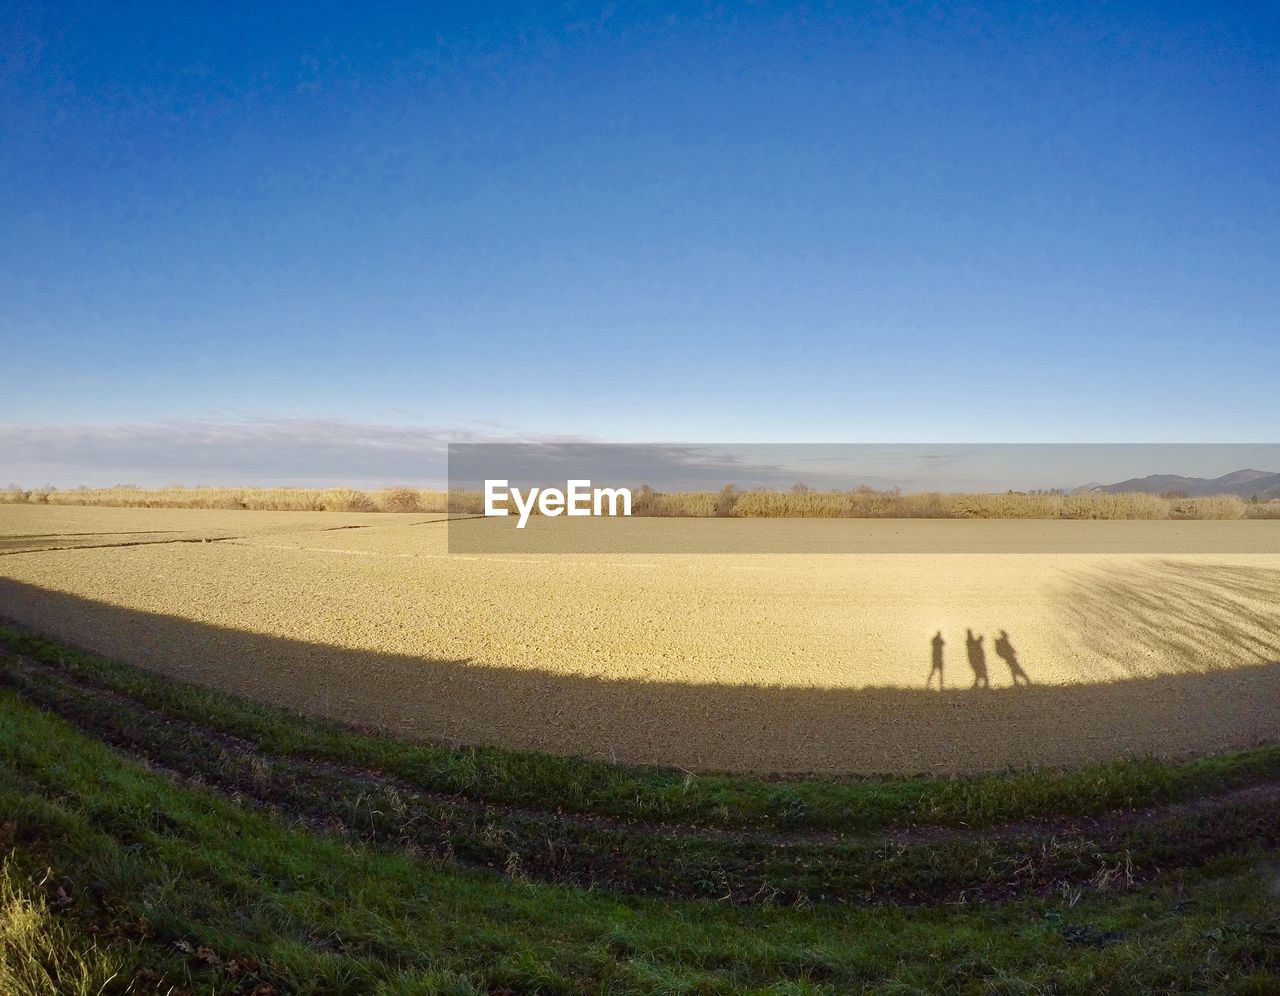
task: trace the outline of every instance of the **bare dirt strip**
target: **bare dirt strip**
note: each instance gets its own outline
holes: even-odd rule
[[[1073,765],[1128,753],[1173,756],[1245,746],[1280,737],[1280,557],[1273,554],[924,553],[845,555],[449,555],[442,523],[434,516],[0,506],[0,614],[110,656],[264,700],[418,737],[460,743],[491,743],[709,770],[784,772],[963,772],[1038,764]],[[976,688],[966,649],[966,630],[982,637],[990,689]],[[1013,685],[1013,670],[995,650],[1002,629],[1030,683]],[[943,637],[943,691],[925,687],[938,632]],[[1215,523],[1238,549],[1242,531],[1272,522]]]

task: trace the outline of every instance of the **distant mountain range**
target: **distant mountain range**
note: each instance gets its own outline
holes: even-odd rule
[[[1135,478],[1113,484],[1093,486],[1089,490],[1106,493],[1137,492],[1157,494],[1169,492],[1181,492],[1190,497],[1230,494],[1248,499],[1256,496],[1264,500],[1280,498],[1280,473],[1250,469],[1244,469],[1213,479],[1175,475],[1153,475],[1141,478]]]

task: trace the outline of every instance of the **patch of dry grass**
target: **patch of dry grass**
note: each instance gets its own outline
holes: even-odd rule
[[[717,515],[719,495],[715,492],[657,492],[644,485],[633,497],[633,515],[664,517],[713,517]]]
[[[70,902],[69,892],[55,881],[30,882],[7,861],[0,869],[0,991],[13,996],[44,996],[51,993],[78,994],[100,994],[119,978],[127,964],[118,951],[110,951],[73,929],[72,925],[58,918],[50,903]]]

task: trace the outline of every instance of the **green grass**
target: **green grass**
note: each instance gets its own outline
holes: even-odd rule
[[[928,833],[906,843],[885,841],[883,830],[912,823],[995,825],[1006,819],[1179,799],[1266,779],[1276,763],[1274,748],[1170,765],[1134,761],[1075,773],[1028,773],[977,778],[775,782],[748,778],[702,778],[533,754],[414,745],[308,719],[92,657],[18,630],[3,629],[0,643],[40,664],[0,664],[0,938],[0,992],[254,992],[584,992],[1280,992],[1280,812],[1268,793],[1088,827]],[[721,829],[697,834],[636,820],[675,819]],[[150,770],[131,757],[144,755],[173,775]],[[832,827],[861,837],[811,833]],[[555,808],[589,815],[562,819]]]
[[[894,827],[933,826],[978,828],[1060,815],[1097,815],[1121,809],[1175,802],[1280,777],[1280,745],[1172,763],[1138,757],[1059,772],[1040,770],[967,777],[771,779],[715,775],[691,776],[676,770],[621,766],[593,760],[492,748],[457,748],[410,743],[296,715],[197,686],[171,680],[74,650],[16,628],[0,626],[0,646],[63,670],[69,675],[127,695],[149,707],[249,739],[272,755],[325,760],[373,769],[403,778],[427,791],[460,795],[473,800],[602,815],[624,820],[673,821],[708,827],[868,834]]]
[[[694,830],[475,804],[460,798],[429,795],[370,771],[274,756],[248,740],[229,740],[223,730],[184,722],[51,668],[13,660],[0,663],[0,684],[112,746],[215,789],[389,848],[407,847],[477,867],[510,869],[540,880],[638,893],[753,903],[811,900],[939,902],[979,896],[1000,897],[1122,874],[1129,880],[1149,877],[1155,870],[1200,865],[1227,847],[1280,841],[1274,810],[1275,792],[1254,793],[1179,810],[1150,812],[1096,827],[1046,826],[1007,828],[986,833],[936,832],[897,838]]]
[[[3,922],[14,923],[13,909],[35,909],[36,935],[0,951],[7,978],[30,979],[33,962],[56,979],[55,991],[90,991],[84,982],[117,973],[104,991],[123,991],[132,979],[156,980],[199,991],[249,991],[258,983],[301,992],[772,992],[1280,992],[1280,913],[1275,856],[1245,847],[1198,872],[1173,874],[1136,891],[1057,894],[993,906],[757,908],[629,897],[522,881],[319,834],[146,770],[8,692],[0,692],[0,805],[9,852]],[[8,991],[48,992],[50,987],[13,984]],[[57,911],[41,899],[57,883]]]

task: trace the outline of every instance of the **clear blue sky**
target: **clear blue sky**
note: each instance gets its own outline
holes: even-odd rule
[[[1205,441],[1274,439],[1280,323],[1280,8],[1262,4],[685,4],[116,4],[4,6],[0,27],[0,329],[6,375],[0,422],[25,429],[293,419],[439,427],[464,426],[620,440],[858,441],[937,440]]]

